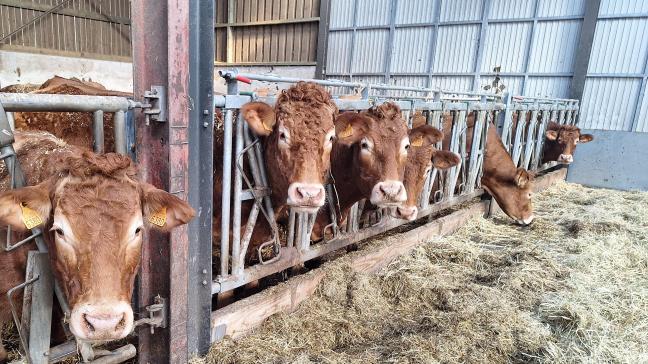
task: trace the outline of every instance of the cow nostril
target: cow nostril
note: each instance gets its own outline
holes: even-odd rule
[[[94,326],[91,323],[88,319],[87,316],[87,314],[83,314],[83,320],[84,324],[88,330],[90,332],[94,332],[95,330]]]
[[[121,319],[117,325],[116,325],[115,329],[118,330],[123,330],[126,325],[126,318],[125,314],[123,314]]]

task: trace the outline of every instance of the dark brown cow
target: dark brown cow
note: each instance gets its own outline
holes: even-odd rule
[[[337,108],[328,92],[322,87],[314,83],[299,82],[280,94],[274,108],[262,102],[252,102],[244,105],[240,111],[252,130],[262,138],[262,142],[275,216],[280,217],[287,207],[291,207],[312,212],[317,211],[325,202],[324,184],[327,180],[330,167],[330,155],[335,135],[334,119],[337,114]],[[222,138],[216,137],[215,164],[214,244],[219,245],[221,233],[220,229],[221,209],[220,198],[222,191],[222,171],[220,167],[222,162]],[[254,259],[258,245],[271,238],[271,228],[260,216],[248,248],[248,263]],[[244,226],[252,203],[247,203],[242,207],[243,213],[242,226]]]
[[[331,155],[331,169],[337,194],[340,211],[340,222],[345,220],[349,210],[354,204],[362,199],[366,199],[378,208],[389,207],[396,207],[407,200],[407,193],[402,182],[410,144],[406,122],[402,117],[400,108],[395,103],[386,103],[363,112],[346,112],[340,115],[335,123],[337,139]],[[317,240],[323,236],[323,228],[327,224],[329,213],[320,212],[313,230],[312,239]]]
[[[543,151],[543,163],[554,161],[564,164],[569,164],[573,162],[573,155],[578,144],[592,141],[594,137],[590,134],[581,134],[580,128],[572,125],[562,125],[554,122],[550,122],[545,133],[546,139]]]
[[[432,167],[442,170],[458,165],[460,162],[460,158],[457,154],[447,151],[437,150],[435,146],[437,142],[443,140],[443,133],[437,129],[431,126],[423,125],[412,129],[409,133],[409,137],[411,144],[408,154],[404,178],[404,185],[407,192],[407,199],[403,204],[391,210],[394,217],[411,221],[417,218],[418,210],[417,206],[419,197],[423,189],[426,178]]]
[[[505,213],[519,224],[524,225],[530,224],[534,220],[531,198],[533,187],[533,177],[525,169],[516,167],[511,157],[506,150],[499,136],[493,123],[491,122],[488,130],[481,182],[484,189],[492,195]],[[467,150],[470,150],[472,143],[475,116],[472,112],[467,118]],[[453,117],[449,114],[445,114],[443,120],[443,130],[451,130]],[[450,143],[450,133],[446,133],[443,144],[443,149],[449,149]]]
[[[15,117],[15,127],[19,130],[33,130],[46,131],[64,140],[69,144],[88,149],[92,149],[93,145],[92,127],[93,121],[93,113],[83,112],[16,112]],[[29,92],[35,94],[89,95],[94,96],[113,96],[130,97],[132,94],[107,89],[98,83],[71,78],[71,79],[56,76],[44,83],[37,89]],[[104,138],[105,152],[114,151],[114,137],[112,117],[113,113],[104,113]],[[8,88],[7,91],[25,91],[24,89],[16,88],[12,89]]]
[[[105,341],[124,338],[133,329],[133,312],[130,305],[134,279],[139,265],[144,229],[150,227],[165,231],[186,223],[194,216],[194,211],[186,202],[149,184],[137,181],[135,165],[128,157],[111,153],[100,155],[69,145],[45,132],[16,132],[15,148],[30,187],[10,190],[8,172],[4,164],[0,164],[0,204],[0,226],[8,226],[23,234],[14,234],[16,238],[24,237],[27,229],[25,218],[33,214],[39,219],[49,251],[54,274],[60,283],[71,308],[70,329],[77,338],[84,341]],[[10,320],[10,313],[6,299],[7,290],[24,281],[26,253],[35,246],[31,244],[11,252],[0,252],[0,325]],[[1,231],[0,244],[5,245],[6,231]]]

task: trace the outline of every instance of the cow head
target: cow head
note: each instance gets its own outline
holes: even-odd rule
[[[86,151],[60,161],[61,168],[56,175],[37,185],[0,193],[0,223],[22,232],[31,227],[30,222],[42,228],[49,250],[54,273],[60,283],[71,308],[70,329],[79,340],[103,341],[120,339],[129,334],[133,327],[133,312],[130,305],[134,279],[139,266],[144,230],[150,227],[165,231],[186,223],[194,216],[194,210],[185,202],[166,192],[136,180],[134,166],[128,157],[115,154],[99,155]]]
[[[324,183],[330,168],[330,155],[335,136],[334,118],[338,111],[328,92],[320,86],[313,83],[300,82],[281,93],[274,108],[262,102],[252,102],[243,106],[241,110],[243,116],[252,129],[257,135],[265,137],[265,157],[274,200],[281,205],[285,204],[289,206],[312,212],[323,206],[325,199]]]
[[[569,164],[573,162],[573,157],[576,147],[579,143],[586,143],[593,140],[593,135],[589,134],[582,134],[578,127],[571,125],[561,125],[551,121],[546,132],[547,144],[546,154],[550,154],[552,159],[564,164]]]
[[[431,126],[425,125],[410,130],[409,137],[411,145],[409,150],[405,169],[404,184],[407,194],[407,199],[403,204],[392,210],[394,217],[411,221],[416,219],[418,212],[417,203],[424,186],[426,178],[433,167],[442,170],[458,165],[460,162],[460,158],[457,154],[447,151],[437,150],[435,144],[443,139],[443,133],[439,130]]]
[[[528,225],[534,220],[533,209],[531,200],[533,188],[533,176],[523,168],[517,168],[513,176],[506,174],[499,174],[491,176],[482,182],[484,187],[496,200],[498,204],[505,213],[519,224],[524,226]]]
[[[356,184],[364,198],[368,198],[370,202],[379,207],[391,207],[399,205],[406,200],[407,195],[402,181],[410,143],[407,133],[407,126],[401,115],[400,107],[392,103],[386,103],[362,113],[345,112],[336,120],[335,127],[337,136],[336,151],[340,148],[350,148],[353,155],[353,162],[348,167],[350,173],[356,178]]]

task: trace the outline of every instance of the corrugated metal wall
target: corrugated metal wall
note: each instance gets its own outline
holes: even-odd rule
[[[462,90],[474,90],[489,84],[494,76],[493,67],[501,67],[500,75],[509,92],[528,96],[569,97],[585,9],[585,0],[331,0],[330,25],[325,77],[332,79],[364,80]],[[587,128],[648,131],[648,94],[645,90],[648,69],[648,0],[602,0],[584,93],[580,123]]]
[[[580,122],[583,127],[593,129],[648,132],[648,98],[645,91],[648,78],[648,0],[602,0],[600,7],[584,91]]]
[[[0,0],[0,39],[26,24],[30,24],[14,35],[5,39],[0,45],[0,49],[9,50],[22,50],[32,52],[82,57],[125,60],[131,56],[130,0],[79,0],[69,1],[51,13],[34,22],[32,20],[43,14],[48,10],[61,3],[61,0]]]
[[[216,53],[215,58],[217,63],[230,64],[264,65],[269,64],[307,65],[315,65],[316,57],[320,4],[320,0],[216,0]]]

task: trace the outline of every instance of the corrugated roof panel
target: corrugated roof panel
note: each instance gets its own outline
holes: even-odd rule
[[[525,18],[532,18],[534,13],[535,0],[519,0],[515,1],[507,0],[491,0],[491,8],[489,12],[489,19],[502,19]]]
[[[580,115],[579,125],[583,128],[592,129],[630,131],[634,109],[641,83],[639,79],[625,78],[587,78],[585,84]]]
[[[612,19],[608,20],[599,20],[597,24],[588,71],[590,73],[642,73],[645,66],[646,54],[648,50],[648,19]]]
[[[538,17],[565,16],[581,16],[584,14],[584,10],[585,0],[539,0]]]
[[[443,26],[439,27],[439,34],[437,40],[437,46],[435,50],[435,59],[433,67],[433,72],[472,72],[474,68],[480,29],[480,25],[455,25],[451,26]]]
[[[482,14],[483,0],[446,0],[441,2],[440,20],[441,22],[448,21],[480,20]]]
[[[473,77],[469,76],[432,76],[431,86],[448,90],[459,91],[469,91],[472,89]]]
[[[533,48],[531,51],[531,56],[529,66],[529,72],[571,72],[573,69],[573,65],[580,34],[580,30],[582,21],[578,20],[571,21],[562,21],[538,22],[534,34]]]
[[[491,72],[495,66],[501,66],[501,72],[524,72],[524,59],[525,51],[528,46],[529,33],[531,29],[531,23],[502,23],[500,24],[490,24],[487,31],[486,40],[481,69],[482,72]]]
[[[396,24],[407,24],[430,23],[434,22],[434,17],[435,5],[438,0],[398,0],[397,5]]]
[[[396,0],[358,0],[358,26],[385,25],[389,25],[390,21],[390,12],[391,2]]]
[[[643,96],[643,100],[641,102],[641,107],[637,125],[635,129],[635,131],[642,132],[648,132],[648,92],[645,92]]]
[[[416,28],[400,28],[395,30],[394,37],[394,45],[391,54],[391,68],[392,72],[427,72],[430,49],[431,37],[434,29],[430,27],[420,28]]]
[[[599,15],[621,15],[637,13],[648,13],[648,1],[644,0],[602,0],[600,6]]]
[[[385,54],[388,42],[389,30],[374,30],[365,30],[357,31],[356,36],[354,62],[352,66],[352,73],[362,73],[385,72]]]
[[[330,33],[328,39],[327,64],[326,72],[331,73],[343,73],[345,74],[349,72],[348,65],[351,47],[352,31],[339,31]]]
[[[570,93],[571,77],[529,77],[525,89],[524,96],[560,98],[568,98]]]
[[[354,1],[356,0],[331,0],[330,19],[330,28],[351,27],[353,26],[353,21],[354,13],[353,15]]]
[[[427,77],[421,76],[393,76],[390,81],[390,84],[394,85],[403,86],[419,87],[423,87],[423,88],[427,86]],[[424,96],[424,93],[418,93],[410,91],[387,91],[386,95],[393,96]]]

